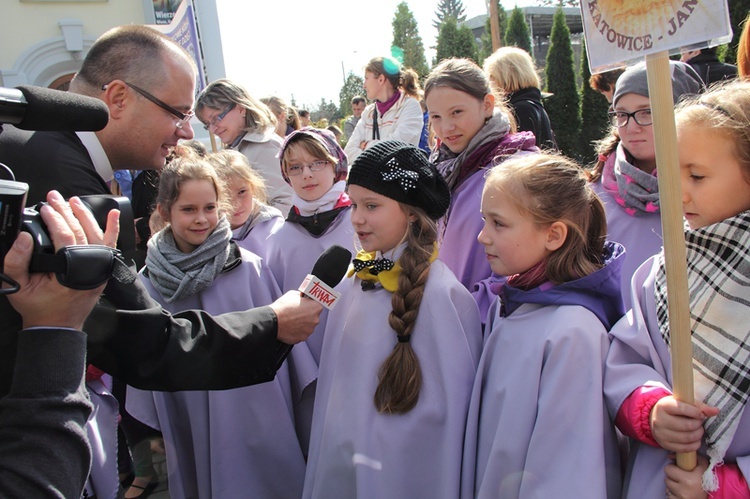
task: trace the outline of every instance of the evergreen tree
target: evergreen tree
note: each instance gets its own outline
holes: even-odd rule
[[[545,100],[545,107],[548,113],[557,143],[562,153],[572,158],[579,158],[579,134],[581,125],[580,104],[580,96],[576,87],[574,64],[574,56],[570,38],[570,32],[565,21],[565,15],[562,8],[558,8],[554,16],[550,39],[550,47],[547,55],[545,71],[547,91],[554,94]]]
[[[729,4],[730,23],[733,31],[733,38],[724,52],[723,57],[724,62],[731,64],[736,64],[737,48],[744,21],[750,12],[750,0],[731,0]]]
[[[351,105],[351,99],[358,95],[365,96],[363,85],[364,82],[362,77],[355,75],[351,70],[347,76],[345,84],[342,87],[339,94],[340,104],[340,114],[343,118],[352,114]]]
[[[437,19],[433,21],[433,25],[439,34],[442,24],[449,18],[456,20],[457,24],[464,22],[466,18],[464,13],[465,9],[461,0],[440,0],[437,8],[436,15]]]
[[[415,70],[419,76],[423,78],[427,76],[429,70],[425,56],[425,51],[423,43],[418,31],[418,26],[413,14],[410,10],[406,2],[401,2],[398,6],[392,22],[393,34],[393,41],[392,46],[400,48],[403,52],[403,58],[402,65]]]
[[[594,162],[597,157],[593,143],[602,138],[609,131],[609,123],[607,115],[609,105],[605,97],[599,92],[591,88],[588,82],[591,75],[588,62],[585,43],[582,47],[581,66],[580,70],[582,81],[581,96],[581,127],[579,148],[581,159],[584,165]]]
[[[328,101],[322,97],[320,103],[317,108],[311,111],[311,120],[316,123],[318,123],[324,120],[330,123],[339,120],[342,116],[339,109],[339,106],[336,106],[334,102]]]
[[[544,6],[549,6],[570,7],[578,7],[580,2],[577,0],[541,0],[541,4]]]
[[[529,53],[532,54],[531,38],[528,24],[527,24],[522,11],[517,5],[513,10],[509,19],[508,19],[504,42],[505,46],[515,46],[525,50]]]
[[[480,64],[486,58],[494,52],[492,43],[491,26],[491,19],[488,14],[485,24],[485,31],[481,38],[481,47],[479,55],[480,59]],[[500,34],[500,42],[502,47],[504,37],[507,31],[508,23],[507,15],[499,0],[489,0],[497,2],[498,22]]]
[[[472,30],[463,24],[459,29],[455,19],[449,18],[442,24],[437,42],[435,65],[444,59],[452,57],[467,58],[477,61],[477,47]]]

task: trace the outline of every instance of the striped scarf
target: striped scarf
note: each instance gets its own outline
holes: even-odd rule
[[[703,478],[704,491],[714,491],[719,486],[713,467],[721,463],[727,449],[733,438],[750,394],[750,210],[715,224],[692,231],[686,231],[688,284],[691,320],[694,386],[696,398],[720,409],[719,415],[707,419],[704,426],[710,464]],[[659,256],[659,269],[656,280],[657,316],[662,336],[669,346],[669,324],[667,306],[666,274],[662,252]]]

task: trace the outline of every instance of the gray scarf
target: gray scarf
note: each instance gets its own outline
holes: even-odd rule
[[[176,246],[172,229],[168,226],[156,234],[147,243],[146,265],[150,281],[167,303],[197,294],[212,284],[215,278],[222,270],[229,256],[232,233],[229,222],[226,217],[221,217],[216,228],[200,246],[190,253],[183,253]]]
[[[463,164],[476,149],[487,143],[498,140],[498,138],[505,136],[510,130],[510,123],[507,115],[503,112],[495,108],[492,116],[470,141],[465,150],[460,153],[456,156],[444,146],[437,149],[431,156],[430,161],[436,164],[440,172],[451,187],[455,186]]]

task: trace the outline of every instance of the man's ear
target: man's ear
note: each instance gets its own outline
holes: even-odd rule
[[[568,230],[567,225],[560,221],[556,221],[550,225],[547,231],[546,249],[550,251],[555,251],[563,245],[566,239]]]
[[[102,99],[107,105],[109,109],[110,119],[117,119],[121,118],[123,113],[127,106],[131,101],[133,97],[132,93],[125,83],[120,80],[114,80],[108,84],[102,95]]]

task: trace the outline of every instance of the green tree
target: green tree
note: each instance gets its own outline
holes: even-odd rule
[[[477,47],[472,30],[463,24],[459,29],[455,19],[449,18],[442,24],[437,42],[435,65],[442,60],[451,57],[468,58],[477,61]]]
[[[461,0],[440,0],[437,7],[436,15],[437,19],[433,21],[433,25],[439,34],[442,24],[449,18],[456,20],[457,24],[465,21],[466,17],[464,13],[465,9]]]
[[[733,39],[728,45],[723,54],[723,61],[732,64],[736,64],[737,49],[744,21],[747,17],[750,10],[750,0],[731,0],[729,4],[730,21],[733,32]]]
[[[507,28],[505,35],[504,42],[505,46],[515,46],[525,50],[531,54],[532,52],[531,39],[529,27],[524,17],[522,10],[516,6],[511,13],[507,23]]]
[[[602,138],[609,131],[609,122],[607,116],[609,105],[605,97],[599,92],[591,88],[588,82],[591,75],[588,62],[586,48],[583,44],[582,51],[580,72],[582,81],[581,92],[581,126],[579,150],[583,164],[589,164],[595,160],[596,154],[593,143]]]
[[[425,56],[425,51],[423,43],[418,31],[418,26],[413,14],[410,10],[406,2],[401,2],[398,6],[392,22],[393,34],[393,41],[392,46],[400,48],[403,52],[403,66],[414,69],[422,78],[426,77],[429,72],[429,68]]]
[[[488,14],[485,24],[485,30],[481,38],[481,47],[479,55],[480,59],[480,64],[486,58],[494,52],[493,50],[491,32],[491,19]],[[488,0],[497,2],[498,22],[500,33],[500,41],[502,46],[504,36],[507,30],[507,26],[508,22],[507,15],[499,0]]]
[[[546,6],[572,7],[578,7],[580,2],[577,0],[541,0],[541,5]]]
[[[570,38],[570,32],[565,21],[565,15],[562,8],[558,8],[554,16],[550,39],[550,47],[547,55],[545,71],[547,91],[554,94],[545,100],[545,107],[548,113],[558,146],[563,153],[573,158],[579,158],[579,134],[581,125],[580,104],[580,96],[576,87],[574,64],[574,56]]]
[[[338,107],[333,101],[328,101],[324,98],[321,98],[320,104],[318,105],[317,109],[311,110],[311,120],[316,123],[318,123],[324,120],[330,123],[339,120],[342,116]]]
[[[346,80],[339,93],[340,107],[340,116],[345,117],[352,114],[351,105],[351,99],[355,96],[360,95],[365,96],[363,85],[364,82],[362,77],[355,75],[351,70],[347,76]]]

